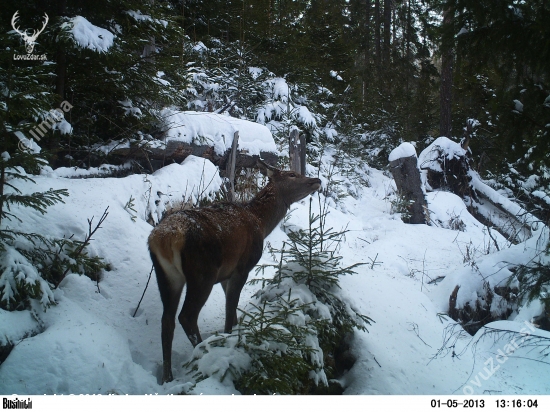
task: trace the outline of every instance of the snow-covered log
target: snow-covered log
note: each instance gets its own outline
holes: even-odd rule
[[[271,133],[266,126],[256,123],[219,114],[189,111],[176,111],[172,109],[164,109],[161,113],[162,120],[161,127],[163,131],[162,139],[134,145],[127,144],[116,148],[110,153],[127,158],[149,161],[155,170],[165,165],[175,162],[181,163],[187,156],[192,155],[208,159],[223,171],[226,169],[234,134],[239,132],[238,150],[236,168],[247,168],[254,167],[258,158],[271,165],[276,165],[278,158],[278,151]]]
[[[495,226],[496,229],[510,240],[517,243],[524,241],[530,237],[537,219],[517,204],[484,183],[478,173],[471,169],[467,155],[467,151],[459,144],[445,137],[440,137],[422,151],[419,157],[419,164],[422,171],[422,179],[428,191],[435,190],[447,190],[461,197],[467,204],[471,213],[482,223],[489,226]]]

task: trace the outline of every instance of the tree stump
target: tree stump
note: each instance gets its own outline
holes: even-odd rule
[[[391,152],[389,157],[390,165],[390,169],[396,183],[398,192],[406,201],[410,202],[410,206],[408,207],[409,215],[404,217],[405,223],[418,224],[427,224],[426,216],[427,204],[422,187],[416,152],[413,146],[409,143],[404,143]]]

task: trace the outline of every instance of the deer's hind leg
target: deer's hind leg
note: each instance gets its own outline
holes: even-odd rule
[[[169,382],[173,380],[171,365],[172,346],[175,326],[175,318],[181,295],[186,279],[182,272],[174,265],[166,260],[162,256],[158,257],[152,252],[151,257],[154,266],[161,298],[163,304],[162,327],[161,335],[163,358],[163,372],[162,383]]]
[[[186,295],[182,309],[178,317],[179,321],[193,346],[198,345],[202,340],[198,326],[198,318],[201,310],[208,298],[213,288],[216,269],[211,268],[201,270],[202,273],[195,273],[194,276],[189,276]]]

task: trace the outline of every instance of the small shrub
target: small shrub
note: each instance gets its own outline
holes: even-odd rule
[[[399,193],[390,201],[391,206],[390,213],[393,214],[399,213],[401,215],[401,219],[405,222],[409,221],[412,215],[411,210],[414,201],[407,199],[403,194]]]

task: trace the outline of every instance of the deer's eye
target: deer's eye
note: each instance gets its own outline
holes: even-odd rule
[[[295,178],[296,176],[296,174],[295,173],[291,173],[290,172],[289,177],[291,177]]]

